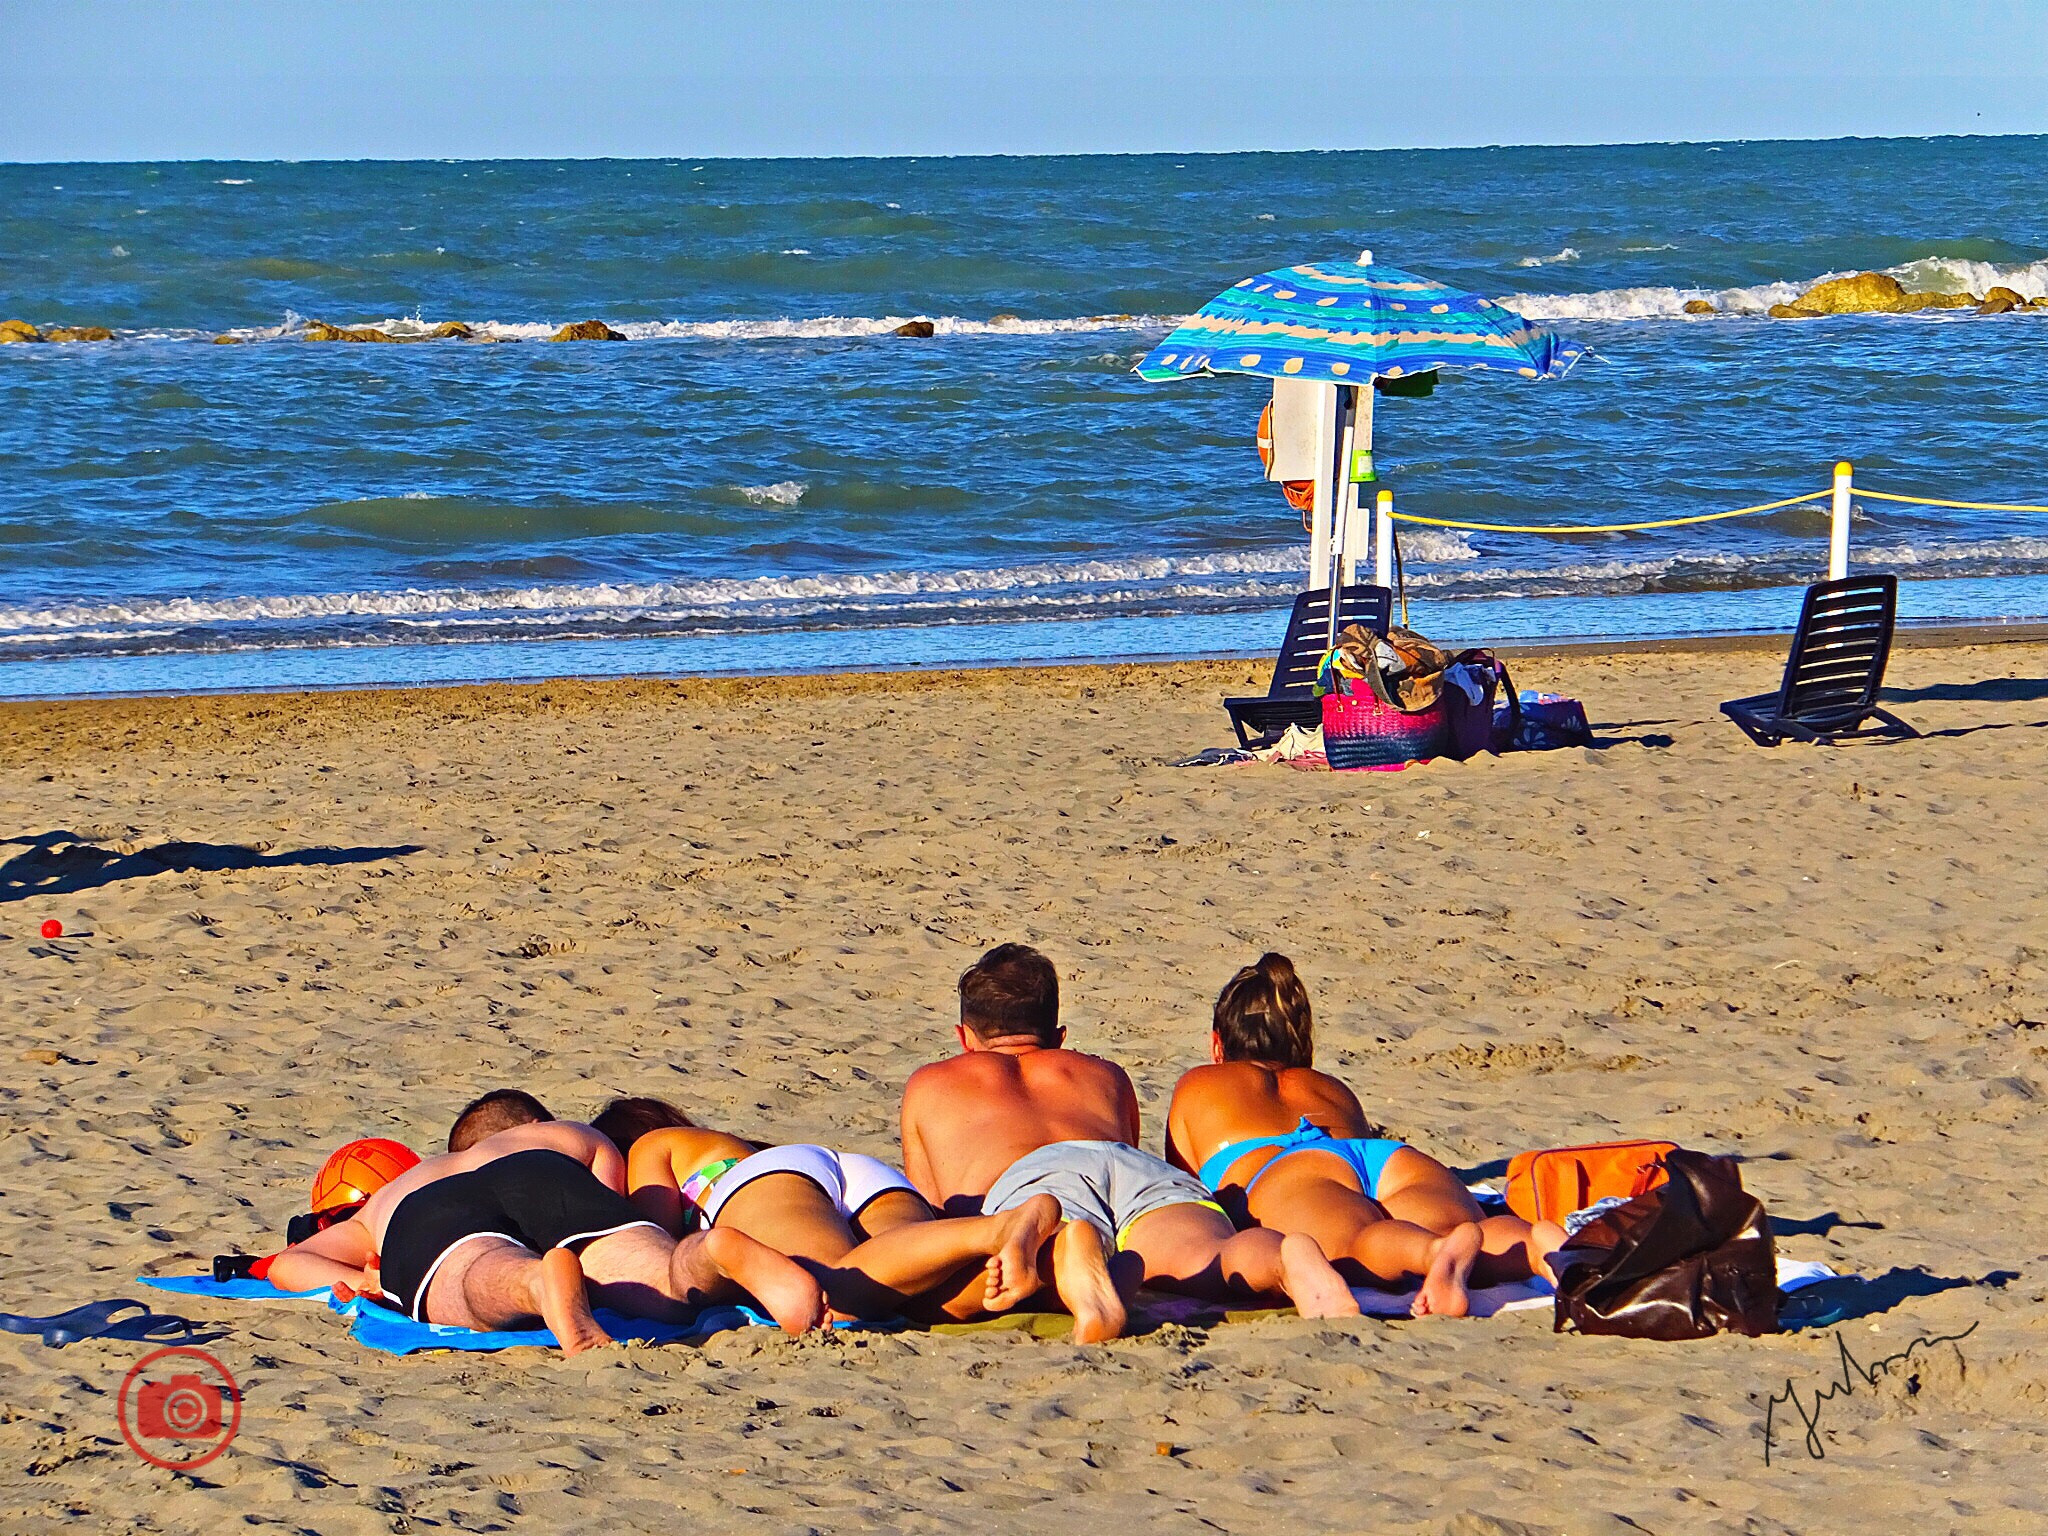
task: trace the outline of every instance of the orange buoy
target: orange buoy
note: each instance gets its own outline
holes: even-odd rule
[[[1273,407],[1270,400],[1263,409],[1259,419],[1256,440],[1263,468],[1269,473],[1273,461],[1272,416]],[[1287,481],[1280,484],[1289,506],[1300,512],[1306,513],[1312,510],[1315,484],[1311,481]]]

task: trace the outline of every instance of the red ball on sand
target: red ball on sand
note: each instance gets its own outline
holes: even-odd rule
[[[40,932],[42,937],[46,939],[53,939],[61,937],[63,933],[63,924],[58,919],[47,919],[41,925]]]

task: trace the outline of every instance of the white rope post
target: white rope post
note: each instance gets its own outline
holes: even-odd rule
[[[1376,498],[1374,561],[1374,581],[1376,585],[1391,589],[1393,582],[1393,493],[1388,489],[1380,489]]]
[[[1833,484],[1832,515],[1829,562],[1829,580],[1837,580],[1847,577],[1849,568],[1849,544],[1853,470],[1849,461],[1840,461],[1835,467]]]
[[[1351,441],[1343,471],[1344,487],[1342,504],[1345,510],[1344,533],[1339,549],[1342,585],[1356,584],[1358,563],[1374,536],[1371,517],[1361,515],[1361,484],[1374,480],[1371,467],[1373,451],[1375,388],[1368,384],[1352,387],[1353,425]]]
[[[1337,390],[1337,418],[1341,423],[1335,458],[1326,467],[1335,514],[1333,565],[1324,568],[1330,589],[1327,637],[1328,646],[1334,649],[1339,628],[1342,580],[1348,563],[1349,548],[1356,535],[1346,516],[1356,511],[1355,489],[1350,483],[1350,463],[1356,429],[1356,390],[1346,399],[1341,385]]]

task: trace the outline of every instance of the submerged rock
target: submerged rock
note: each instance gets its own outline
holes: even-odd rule
[[[1683,313],[1691,315],[1710,315],[1719,313],[1716,306],[1709,301],[1702,299],[1687,300],[1683,307]]]
[[[57,326],[44,332],[44,340],[52,342],[98,342],[113,340],[113,333],[109,328],[98,326]]]
[[[1907,291],[1897,279],[1886,274],[1867,272],[1848,277],[1828,280],[1815,285],[1790,304],[1772,305],[1769,312],[1773,318],[1809,318],[1823,315],[1865,313],[1907,313],[1921,310],[1972,307],[1980,304],[1976,295]]]
[[[34,326],[28,322],[19,320],[0,321],[0,344],[14,344],[40,342],[44,340],[42,333]]]
[[[446,321],[437,326],[429,334],[429,339],[472,339],[476,334],[474,328],[461,321]]]
[[[556,342],[579,341],[623,341],[627,338],[614,330],[601,320],[595,319],[563,325],[549,340]]]
[[[247,343],[247,338],[227,333],[220,333],[213,338],[213,345],[238,345]]]
[[[927,339],[935,337],[935,324],[928,320],[912,320],[896,328],[892,334],[899,337]]]
[[[398,339],[376,328],[351,328],[339,327],[315,320],[309,323],[302,337],[307,342],[394,343]]]
[[[1906,291],[1896,278],[1884,274],[1868,273],[1818,283],[1801,295],[1790,307],[1814,314],[1901,312],[1911,308]]]

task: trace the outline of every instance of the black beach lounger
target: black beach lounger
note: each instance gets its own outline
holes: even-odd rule
[[[1777,692],[1723,703],[1721,709],[1760,745],[1775,746],[1784,738],[1826,743],[1843,736],[1918,736],[1918,732],[1876,704],[1895,628],[1897,581],[1894,575],[1880,574],[1822,582],[1808,587],[1781,687]],[[1880,722],[1866,729],[1868,720]]]
[[[1260,698],[1226,698],[1224,703],[1242,747],[1264,746],[1278,739],[1292,723],[1307,731],[1321,726],[1321,701],[1311,693],[1319,662],[1329,643],[1329,587],[1306,590],[1296,597],[1267,696]],[[1382,637],[1388,632],[1393,596],[1387,587],[1359,583],[1341,588],[1337,630],[1356,624]]]

